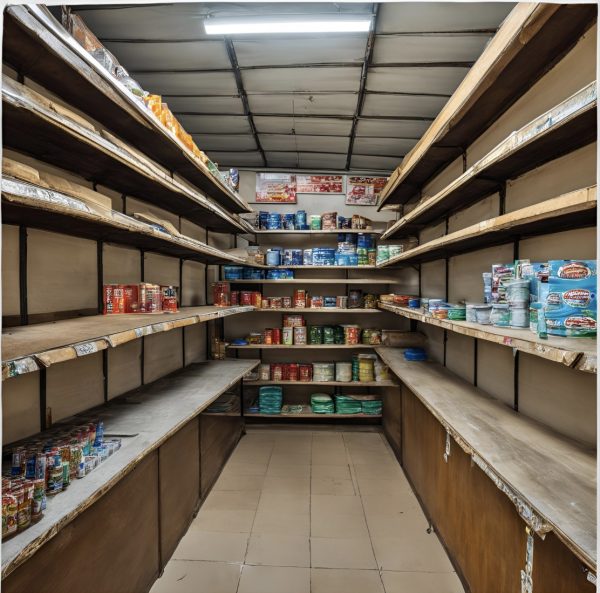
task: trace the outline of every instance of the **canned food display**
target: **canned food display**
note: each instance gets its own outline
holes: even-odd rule
[[[294,342],[294,345],[306,345],[307,341],[307,328],[304,326],[296,326],[293,328],[294,334],[293,338]]]

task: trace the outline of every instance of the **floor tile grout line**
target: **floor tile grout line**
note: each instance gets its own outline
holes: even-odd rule
[[[243,562],[240,567],[240,573],[236,589],[236,593],[239,593],[239,589],[241,582],[242,575],[249,549],[250,541],[252,537],[256,517],[262,496],[263,489],[264,485],[264,479],[259,494],[259,496],[252,523],[246,545],[246,550],[243,558]],[[273,452],[274,446],[274,442],[273,442],[267,463],[267,472]]]

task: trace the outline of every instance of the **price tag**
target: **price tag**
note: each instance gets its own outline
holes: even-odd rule
[[[77,344],[73,346],[76,352],[78,357],[84,356],[98,352],[98,347],[96,342],[88,342],[90,343]]]
[[[135,328],[135,334],[137,338],[139,338],[154,333],[154,331],[153,326],[147,326],[139,328]]]
[[[508,336],[505,336],[503,339],[503,343],[508,346],[512,345],[512,338]]]
[[[37,371],[39,367],[33,358],[28,357],[22,359],[11,361],[7,364],[8,370],[8,377],[12,377],[31,372]]]

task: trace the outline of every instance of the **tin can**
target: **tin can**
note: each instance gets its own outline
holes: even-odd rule
[[[304,318],[302,315],[290,314],[284,314],[283,317],[283,327],[300,327],[304,326]]]
[[[55,495],[63,490],[63,475],[62,462],[60,465],[56,465],[51,468],[49,472],[47,484],[46,489],[48,495]]]
[[[177,287],[173,286],[161,286],[162,300],[162,311],[167,312],[173,313],[178,311],[177,291]]]
[[[35,475],[35,479],[40,480],[44,480],[45,482],[46,476],[46,454],[39,452],[36,454]]]
[[[276,345],[280,345],[282,342],[282,332],[281,328],[272,328],[272,343]]]
[[[292,345],[293,343],[293,327],[288,326],[282,328],[282,341],[284,345]]]
[[[231,301],[230,282],[212,282],[213,301],[213,305],[219,307],[227,307],[231,305]]]
[[[267,345],[272,345],[273,343],[273,333],[271,328],[267,328],[263,331],[262,338],[262,344]]]
[[[124,292],[122,286],[117,284],[108,284],[103,286],[103,299],[104,307],[103,312],[105,315],[110,314],[121,314],[125,312],[125,307]]]
[[[282,381],[289,381],[289,363],[283,363],[282,366]]]
[[[338,345],[342,345],[345,344],[345,336],[344,327],[339,325],[334,327],[334,343]]]
[[[240,291],[231,291],[230,294],[230,302],[231,306],[239,306],[240,300]]]
[[[263,297],[261,303],[261,308],[263,309],[267,309],[271,308],[271,299],[267,297]]]
[[[11,476],[16,477],[20,476],[24,474],[23,470],[23,466],[25,463],[25,458],[26,452],[24,447],[14,447],[12,453]]]
[[[45,488],[45,481],[40,479],[33,481],[34,488],[33,490],[32,513],[31,518],[33,522],[39,521],[42,517],[44,508]]]
[[[271,381],[281,381],[283,376],[283,363],[271,363],[270,368],[270,377]]]
[[[345,344],[352,345],[359,344],[360,338],[360,330],[359,326],[355,325],[343,325],[344,331]]]
[[[323,343],[326,344],[334,344],[335,342],[335,336],[334,327],[330,326],[324,326],[323,329]]]
[[[310,298],[310,308],[322,308],[324,305],[324,300],[323,296],[313,296],[311,297]]]
[[[298,369],[298,375],[299,381],[308,382],[312,381],[313,369],[312,364],[299,364]]]
[[[253,291],[251,297],[251,305],[257,308],[261,308],[262,304],[262,294],[257,291]]]
[[[362,290],[357,289],[353,289],[349,291],[347,303],[348,308],[361,308],[363,303],[362,294]]]
[[[299,373],[299,364],[297,363],[289,363],[288,367],[289,375],[289,380],[292,381],[298,381]]]
[[[270,304],[272,309],[281,309],[282,307],[282,297],[270,297]]]
[[[323,344],[323,326],[309,326],[308,331],[308,343],[312,345]]]
[[[307,341],[307,328],[304,326],[296,326],[293,328],[294,334],[294,345],[306,345]]]
[[[240,305],[243,306],[248,306],[252,305],[252,291],[240,291]]]
[[[78,466],[77,473],[77,478],[80,479],[86,476],[86,463],[83,461],[81,461]]]
[[[282,297],[282,307],[287,309],[292,308],[292,298],[290,297]]]
[[[295,290],[293,297],[293,308],[305,308],[307,299],[307,290]]]
[[[259,367],[259,377],[261,381],[266,381],[270,380],[270,364],[266,363],[262,363]]]
[[[337,362],[335,365],[335,377],[336,381],[341,382],[348,382],[352,381],[352,363],[346,362]]]
[[[343,308],[343,309],[347,308],[348,302],[348,297],[346,296],[337,296],[336,299],[336,307],[339,308]]]

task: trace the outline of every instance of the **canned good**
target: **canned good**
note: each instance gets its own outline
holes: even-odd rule
[[[270,309],[271,307],[271,299],[267,297],[263,297],[261,303],[261,308],[264,309]]]
[[[240,291],[230,291],[230,302],[231,306],[239,306],[240,300]]]
[[[307,342],[307,330],[306,326],[296,326],[293,328],[294,334],[294,345],[305,345]]]
[[[310,308],[322,308],[324,305],[324,298],[321,296],[311,296],[310,299]]]
[[[292,308],[292,298],[290,297],[282,297],[282,307],[286,309]]]
[[[335,335],[334,328],[331,326],[324,326],[323,329],[323,343],[326,344],[334,344],[335,342]]]
[[[282,332],[281,328],[273,328],[272,331],[272,343],[276,345],[280,345],[282,342]]]
[[[293,343],[293,327],[283,327],[282,330],[282,341],[284,345],[292,345]]]
[[[288,368],[289,376],[289,380],[292,381],[298,381],[299,375],[299,364],[297,363],[289,363]]]
[[[10,492],[5,492],[3,488],[2,501],[2,538],[3,540],[13,536],[17,531],[17,525],[18,505],[16,496]]]
[[[377,307],[377,295],[368,293],[364,295],[363,303],[363,307],[367,309],[376,309]]]
[[[270,380],[270,364],[266,363],[262,363],[259,367],[259,379],[262,381],[266,381]]]
[[[307,290],[295,290],[293,297],[293,308],[305,308],[307,299]]]
[[[270,308],[275,309],[279,309],[283,307],[282,297],[270,297]]]
[[[380,345],[382,342],[382,335],[380,329],[364,329],[362,332],[362,343],[370,345]]]
[[[309,326],[308,333],[308,344],[323,344],[323,340],[324,334],[322,326]]]
[[[283,317],[283,326],[292,327],[301,327],[305,325],[304,316],[295,314],[284,314]]]
[[[362,308],[363,303],[362,294],[362,290],[353,289],[349,291],[347,304],[349,308]]]
[[[252,291],[240,291],[240,302],[241,306],[251,306],[252,304]]]
[[[359,344],[360,338],[360,329],[358,325],[344,325],[344,336],[345,344],[352,345]]]
[[[348,382],[352,381],[352,363],[346,362],[337,362],[335,366],[335,380],[339,382]]]
[[[270,368],[270,377],[271,381],[283,381],[283,363],[271,363]]]
[[[339,308],[347,308],[348,302],[348,297],[346,296],[337,296],[336,299],[336,307]]]
[[[375,379],[375,364],[376,356],[367,354],[358,354],[359,372],[359,381],[364,382],[373,382]]]
[[[178,311],[177,291],[177,287],[173,286],[160,286],[161,294],[161,306],[163,311],[173,313]]]
[[[253,291],[251,297],[251,305],[257,308],[261,308],[262,304],[262,294],[257,291]]]
[[[273,343],[273,333],[271,328],[267,328],[263,331],[262,338],[262,344],[267,345],[272,345]]]
[[[104,305],[103,312],[105,315],[110,314],[120,314],[125,313],[125,304],[124,291],[122,286],[117,284],[109,284],[103,286],[103,301]]]
[[[299,364],[298,371],[299,381],[308,382],[312,381],[313,372],[313,368],[312,364]]]

